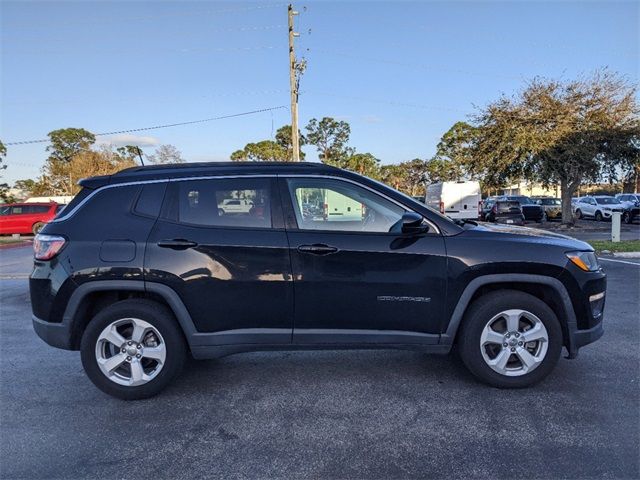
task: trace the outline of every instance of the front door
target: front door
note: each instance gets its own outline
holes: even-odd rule
[[[290,343],[292,334],[293,290],[287,239],[282,222],[281,206],[273,178],[236,177],[232,178],[176,181],[169,183],[161,214],[149,237],[145,262],[146,280],[170,286],[183,301],[200,335],[201,342],[212,345],[247,343]],[[246,201],[251,207],[233,212],[226,211],[222,206],[236,200]]]
[[[294,343],[437,343],[440,318],[443,312],[446,290],[446,257],[444,240],[432,224],[430,232],[411,236],[402,233],[400,221],[407,208],[366,187],[343,179],[318,177],[293,177],[281,179],[281,190],[290,246],[295,294]]]

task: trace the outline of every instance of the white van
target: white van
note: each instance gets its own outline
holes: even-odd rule
[[[459,181],[457,182],[440,182],[429,185],[426,190],[425,203],[429,206],[452,218],[463,219],[477,219],[479,216],[479,211],[481,199],[481,195],[479,182],[475,181]]]

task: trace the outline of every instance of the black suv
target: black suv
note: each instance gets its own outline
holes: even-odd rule
[[[124,399],[144,398],[158,393],[178,374],[188,353],[196,358],[213,358],[240,352],[269,350],[393,348],[447,354],[455,345],[468,369],[484,382],[497,387],[525,387],[542,379],[553,369],[564,345],[570,358],[576,357],[579,348],[601,337],[606,280],[590,245],[562,236],[532,229],[452,221],[411,198],[368,178],[317,163],[215,163],[130,168],[113,175],[81,180],[82,190],[56,220],[48,224],[34,241],[35,259],[30,285],[34,329],[49,345],[79,351],[88,377],[103,391]],[[243,201],[228,211],[220,207],[237,198]]]

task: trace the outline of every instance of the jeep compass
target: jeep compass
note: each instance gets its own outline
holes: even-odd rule
[[[398,191],[360,175],[317,163],[257,163],[247,162],[134,167],[115,174],[81,180],[82,190],[56,220],[47,224],[34,240],[35,258],[30,284],[34,329],[45,342],[59,348],[80,351],[82,363],[90,380],[105,393],[124,399],[146,398],[160,392],[180,371],[187,356],[202,359],[258,350],[352,349],[400,349],[445,354],[455,348],[465,365],[478,379],[494,387],[515,388],[532,385],[549,375],[565,348],[568,358],[575,358],[581,347],[601,337],[606,278],[590,245],[561,235],[521,227],[455,222]]]

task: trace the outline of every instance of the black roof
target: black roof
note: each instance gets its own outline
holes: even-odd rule
[[[195,162],[187,163],[141,166],[127,168],[109,176],[93,177],[81,180],[80,184],[89,188],[96,188],[103,185],[109,184],[151,180],[157,180],[169,178],[180,178],[198,176],[233,174],[254,174],[277,173],[324,172],[340,170],[335,167],[316,162]]]

